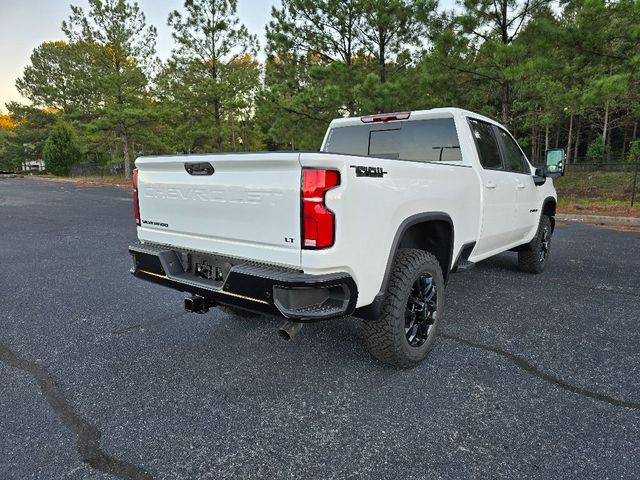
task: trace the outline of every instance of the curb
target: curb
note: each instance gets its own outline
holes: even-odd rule
[[[617,217],[611,216],[589,215],[560,214],[556,214],[556,219],[564,221],[569,221],[587,223],[592,223],[604,225],[613,225],[617,226],[621,225],[632,226],[640,226],[640,218],[634,217]]]

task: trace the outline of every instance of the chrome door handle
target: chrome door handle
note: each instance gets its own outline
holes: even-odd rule
[[[485,187],[489,189],[495,189],[497,185],[492,181],[489,181],[485,183]]]
[[[520,183],[519,183],[515,185],[518,190],[521,190],[525,188],[525,185]]]

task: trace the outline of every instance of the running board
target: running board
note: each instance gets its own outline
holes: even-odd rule
[[[472,252],[475,247],[475,242],[471,242],[464,245],[462,247],[454,265],[451,271],[452,273],[461,272],[469,270],[475,266],[475,263],[468,260]]]

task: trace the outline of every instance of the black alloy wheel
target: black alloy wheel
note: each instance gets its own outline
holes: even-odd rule
[[[411,290],[407,304],[405,314],[405,329],[407,341],[411,347],[419,347],[426,342],[431,332],[436,319],[438,294],[436,285],[432,277],[427,274],[422,274],[414,283]]]

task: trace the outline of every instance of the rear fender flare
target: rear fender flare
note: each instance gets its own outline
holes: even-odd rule
[[[429,212],[416,214],[407,218],[401,223],[396,232],[389,252],[387,256],[387,261],[380,289],[374,300],[370,305],[362,307],[356,310],[356,315],[366,319],[371,318],[376,318],[380,315],[380,311],[394,260],[401,240],[409,229],[416,224],[434,221],[439,221],[447,223],[450,227],[451,235],[446,268],[444,268],[442,273],[446,281],[450,272],[453,253],[455,233],[453,221],[449,215],[443,212]]]

